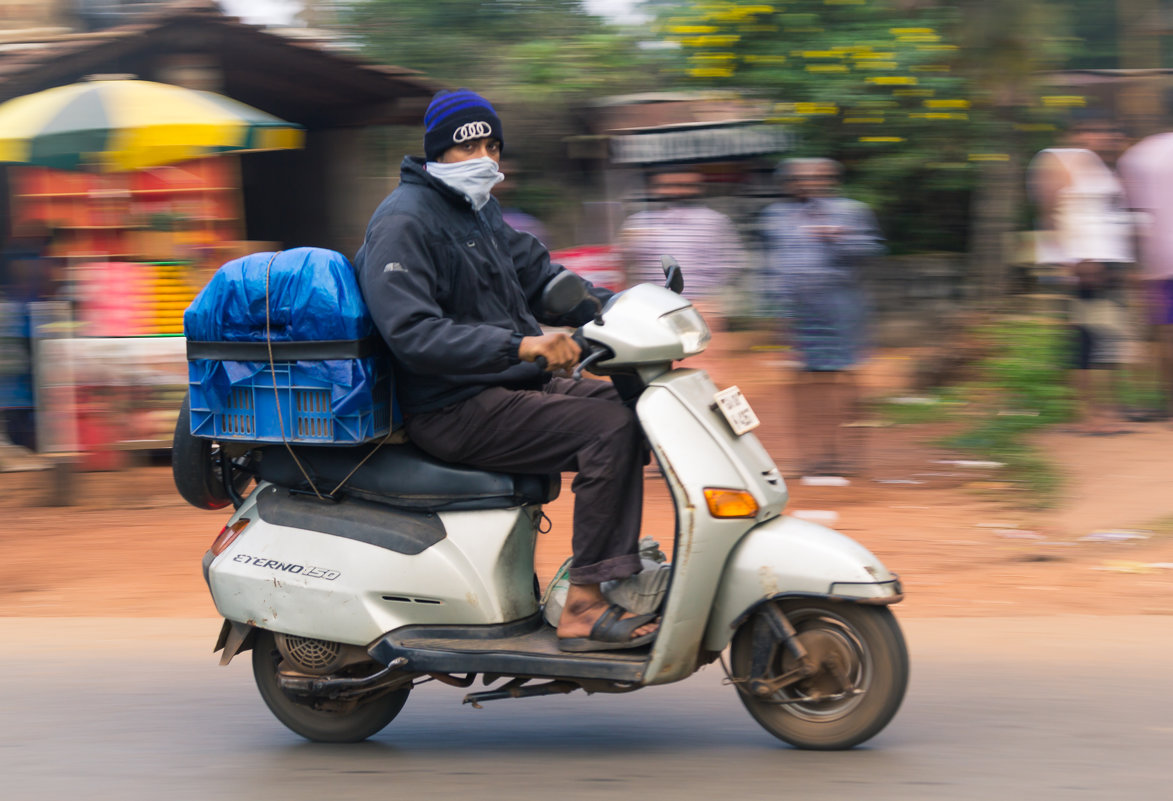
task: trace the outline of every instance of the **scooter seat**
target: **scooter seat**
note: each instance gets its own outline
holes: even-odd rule
[[[331,493],[342,483],[338,493],[401,508],[421,510],[460,510],[499,508],[546,503],[555,499],[560,491],[560,475],[509,474],[484,471],[467,466],[439,461],[409,443],[382,445],[364,462],[374,445],[340,447],[320,446],[292,446],[297,462],[284,445],[263,447],[257,465],[259,478],[286,488],[313,492],[306,474],[321,495]]]

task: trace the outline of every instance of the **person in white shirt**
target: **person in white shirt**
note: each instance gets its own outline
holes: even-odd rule
[[[1070,293],[1069,320],[1072,337],[1072,362],[1080,411],[1079,431],[1092,434],[1124,433],[1114,418],[1113,387],[1117,366],[1124,360],[1130,323],[1126,292],[1134,259],[1132,217],[1126,210],[1123,188],[1111,166],[1122,149],[1123,137],[1118,127],[1107,119],[1091,116],[1078,120],[1069,131],[1062,147],[1048,148],[1036,155],[1028,169],[1028,185],[1039,216],[1040,238],[1037,261],[1062,266]]]

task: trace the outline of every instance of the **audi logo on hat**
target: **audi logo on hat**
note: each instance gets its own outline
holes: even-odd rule
[[[490,137],[492,130],[490,123],[483,121],[476,121],[467,123],[457,128],[453,135],[453,142],[458,143],[464,142],[470,140]]]

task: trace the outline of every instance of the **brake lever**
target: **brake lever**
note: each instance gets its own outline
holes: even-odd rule
[[[580,354],[588,354],[572,371],[571,378],[576,381],[581,380],[582,374],[586,366],[595,361],[595,354],[590,352],[591,348],[583,333],[582,328],[580,327],[575,329],[571,336],[572,340],[580,347]]]
[[[571,376],[573,380],[581,380],[584,370],[594,363],[609,357],[611,355],[608,349],[602,348],[593,352],[576,366]]]

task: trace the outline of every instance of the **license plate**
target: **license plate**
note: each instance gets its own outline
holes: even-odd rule
[[[734,386],[716,392],[715,399],[718,407],[735,434],[739,436],[756,428],[760,425],[760,421],[738,387]]]

